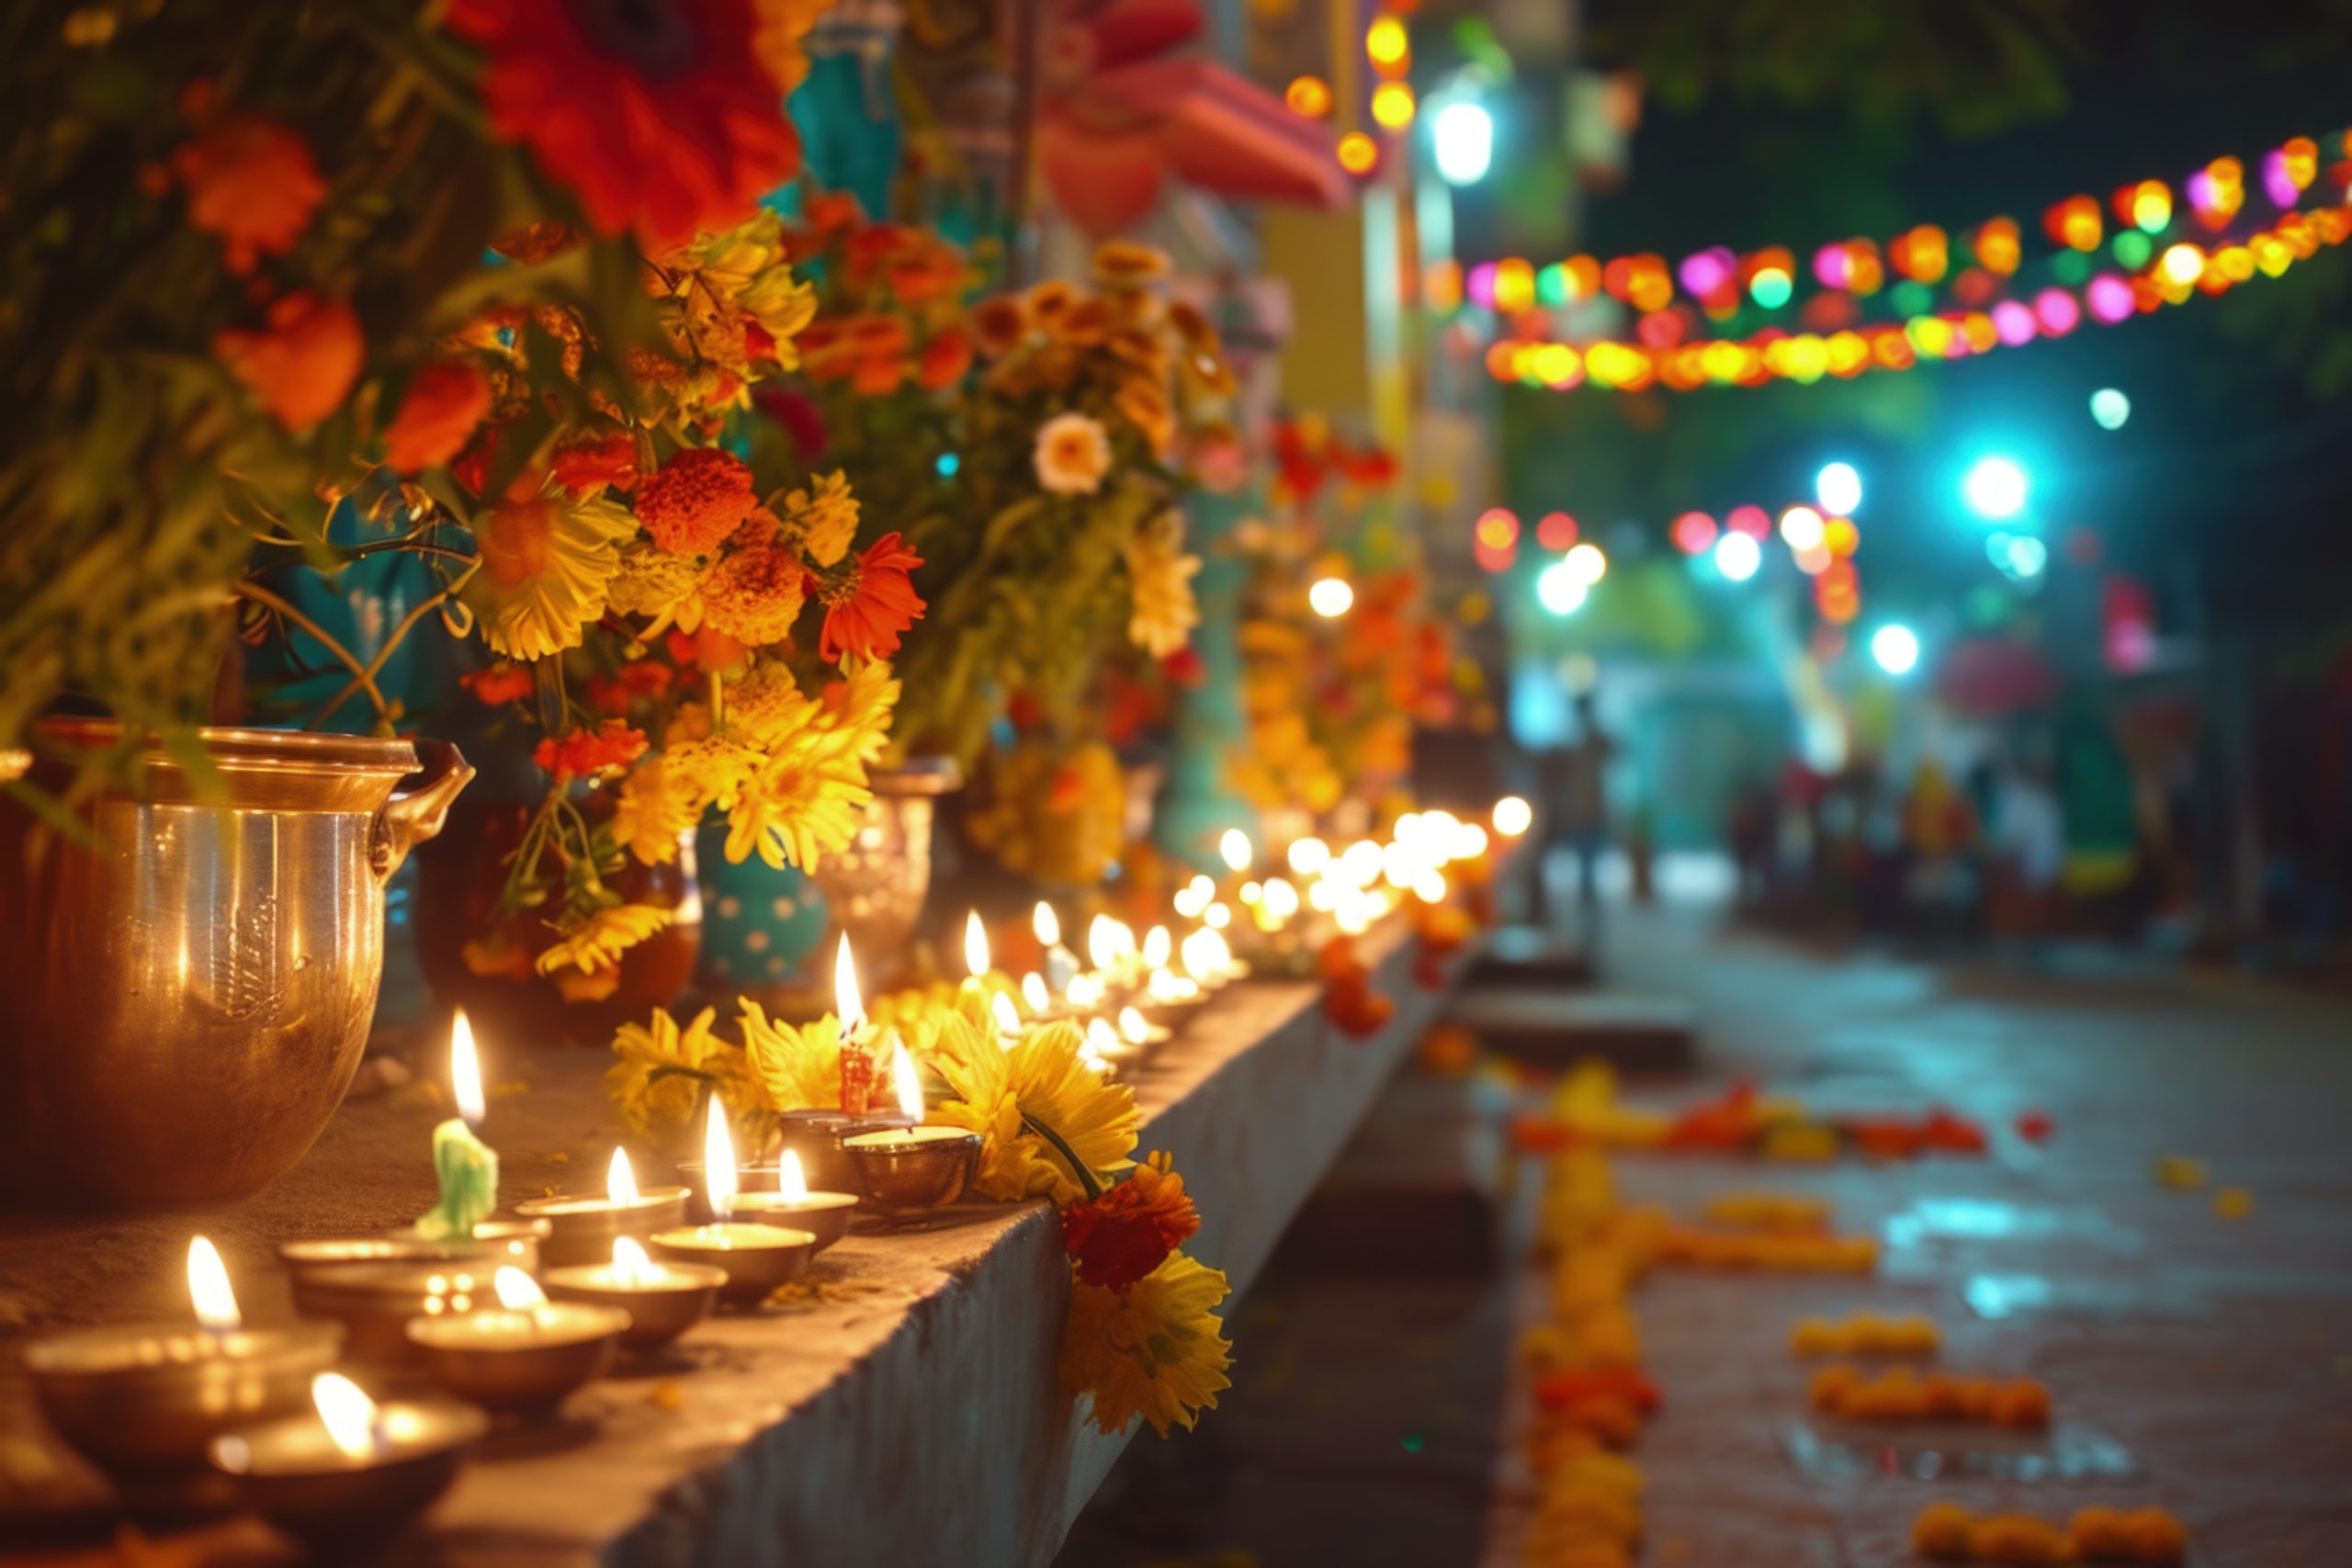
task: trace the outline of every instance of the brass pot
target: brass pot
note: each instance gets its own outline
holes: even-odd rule
[[[346,1091],[365,1047],[382,972],[383,886],[413,845],[433,834],[473,771],[447,743],[212,728],[197,731],[209,777],[156,739],[133,748],[126,783],[110,782],[77,808],[88,836],[40,833],[16,801],[0,801],[0,1198],[9,1202],[156,1211],[236,1200],[259,1190],[306,1153]],[[28,782],[58,792],[74,776],[67,758],[125,745],[119,726],[63,718],[37,725]],[[405,794],[394,790],[422,765],[427,777]]]
[[[820,856],[809,873],[822,890],[837,931],[848,934],[857,953],[879,974],[899,955],[915,930],[931,881],[933,833],[937,798],[961,785],[960,770],[952,757],[921,758],[901,766],[869,770],[871,795],[851,843],[838,852]],[[820,953],[831,952],[830,940]]]

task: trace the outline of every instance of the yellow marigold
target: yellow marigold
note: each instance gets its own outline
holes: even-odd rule
[[[871,799],[863,767],[849,758],[820,756],[766,758],[752,768],[728,813],[729,830],[724,852],[730,863],[740,863],[755,852],[770,868],[812,865],[820,855],[845,848],[856,831],[862,807]]]
[[[570,965],[587,975],[616,965],[625,951],[673,923],[674,910],[643,905],[623,904],[606,907],[560,931],[559,939],[537,956],[534,965],[539,974],[548,975]]]
[[[1157,659],[1164,659],[1182,649],[1200,618],[1191,580],[1202,569],[1201,558],[1183,551],[1183,520],[1180,513],[1170,510],[1158,514],[1129,538],[1125,549],[1133,596],[1128,631],[1131,641]]]
[[[743,1111],[754,1106],[753,1086],[743,1051],[710,1032],[717,1010],[706,1007],[683,1031],[668,1011],[656,1008],[646,1024],[623,1024],[612,1043],[616,1060],[604,1077],[608,1096],[631,1131],[644,1137],[661,1129],[685,1125],[693,1117],[705,1085],[716,1092],[731,1110]]]
[[[1048,279],[1033,286],[1021,299],[1026,316],[1034,322],[1050,326],[1081,297],[1070,284],[1061,279]]]
[[[1173,1425],[1192,1429],[1201,1410],[1216,1408],[1216,1393],[1230,1386],[1231,1344],[1223,1337],[1216,1308],[1230,1293],[1226,1276],[1178,1251],[1125,1292],[1074,1283],[1058,1357],[1059,1380],[1068,1393],[1091,1396],[1091,1419],[1103,1434],[1115,1436],[1140,1416],[1163,1438]]]
[[[1127,240],[1110,240],[1097,248],[1091,264],[1096,283],[1106,288],[1136,288],[1168,276],[1172,266],[1168,254],[1155,248]]]
[[[606,608],[616,615],[650,616],[649,623],[638,635],[648,639],[673,626],[690,635],[698,629],[704,617],[704,605],[698,590],[703,570],[695,558],[668,552],[645,540],[638,540],[621,553],[618,570],[606,589]]]
[[[781,740],[816,721],[820,704],[803,693],[788,666],[776,660],[764,658],[725,684],[726,708],[730,727],[738,735],[763,752],[772,751]]]
[[[616,844],[645,864],[667,864],[676,858],[680,838],[698,823],[704,801],[663,753],[655,752],[639,764],[620,784],[611,827]]]
[[[709,625],[750,648],[764,647],[785,640],[804,605],[808,578],[800,556],[777,536],[774,516],[763,509],[755,512],[732,537],[720,559],[701,580],[699,592]]]
[[[850,491],[845,473],[838,471],[817,479],[809,490],[796,490],[786,496],[783,522],[787,534],[818,566],[831,567],[847,552],[855,536],[859,519],[859,504]]]
[[[758,1102],[772,1111],[838,1108],[842,1100],[841,1036],[838,1020],[829,1013],[802,1027],[769,1018],[756,1001],[741,998],[741,1021],[749,1070]]]
[[[1008,1200],[1044,1195],[1062,1204],[1085,1196],[1085,1189],[1069,1162],[1073,1156],[1093,1172],[1110,1176],[1133,1168],[1132,1154],[1141,1122],[1130,1087],[1104,1079],[1081,1060],[1082,1035],[1075,1024],[1060,1021],[1032,1029],[1010,1050],[940,1053],[933,1062],[956,1098],[933,1111],[933,1120],[979,1132],[983,1136],[982,1168],[975,1188],[987,1196]],[[1050,1130],[1059,1144],[1033,1129],[1032,1123]]]
[[[663,744],[664,785],[695,803],[697,816],[704,806],[715,804],[723,809],[731,806],[762,757],[758,751],[722,737],[692,733],[691,715],[687,724],[673,723]],[[697,704],[689,705],[707,720],[707,714]]]
[[[877,761],[888,743],[890,723],[902,688],[886,661],[867,660],[847,663],[842,680],[829,684],[822,694],[828,730],[835,739],[840,752],[867,766]]]
[[[514,495],[475,515],[475,533],[482,564],[464,595],[481,615],[483,639],[496,653],[516,660],[537,660],[582,644],[584,627],[603,615],[608,589],[620,569],[619,544],[636,532],[629,513],[603,496],[577,501],[551,483],[535,494]]]

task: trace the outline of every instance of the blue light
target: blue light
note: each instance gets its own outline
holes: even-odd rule
[[[2089,400],[2090,412],[2095,421],[2101,428],[2111,432],[2121,428],[2131,415],[2131,402],[2127,394],[2115,388],[2102,388],[2093,393]]]
[[[960,460],[957,455],[953,453],[944,453],[935,461],[935,469],[940,478],[952,479],[956,475],[960,468]]]
[[[1987,520],[2002,520],[2015,515],[2025,508],[2029,493],[2029,478],[2020,465],[2007,457],[1993,456],[1979,459],[1967,472],[1962,482],[1963,496],[1970,508]]]
[[[1440,175],[1452,186],[1472,186],[1486,176],[1491,164],[1494,135],[1493,119],[1487,110],[1472,101],[1456,101],[1441,109],[1430,121],[1433,157]]]
[[[1573,614],[1584,605],[1589,591],[1589,581],[1576,567],[1565,559],[1548,565],[1537,577],[1536,592],[1539,602],[1545,610],[1555,615],[1566,616]]]

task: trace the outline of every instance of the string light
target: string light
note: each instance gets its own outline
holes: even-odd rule
[[[1404,23],[1394,16],[1384,16],[1375,19],[1367,29],[1364,45],[1367,58],[1385,76],[1399,76],[1410,64],[1409,39]]]
[[[1370,106],[1371,116],[1376,123],[1392,131],[1404,130],[1411,125],[1417,110],[1417,102],[1411,87],[1402,82],[1386,82],[1373,91]]]
[[[1303,75],[1293,80],[1285,90],[1284,100],[1293,112],[1308,118],[1321,118],[1329,113],[1333,103],[1332,94],[1329,85],[1317,76]]]
[[[1342,136],[1337,145],[1335,155],[1342,169],[1351,175],[1362,176],[1370,173],[1378,164],[1379,150],[1374,140],[1362,131],[1351,131]]]

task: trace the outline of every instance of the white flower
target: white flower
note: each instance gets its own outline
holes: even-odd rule
[[[1081,413],[1067,412],[1049,420],[1037,430],[1034,463],[1039,481],[1045,490],[1057,494],[1094,494],[1111,466],[1112,451],[1108,437],[1101,423]]]

